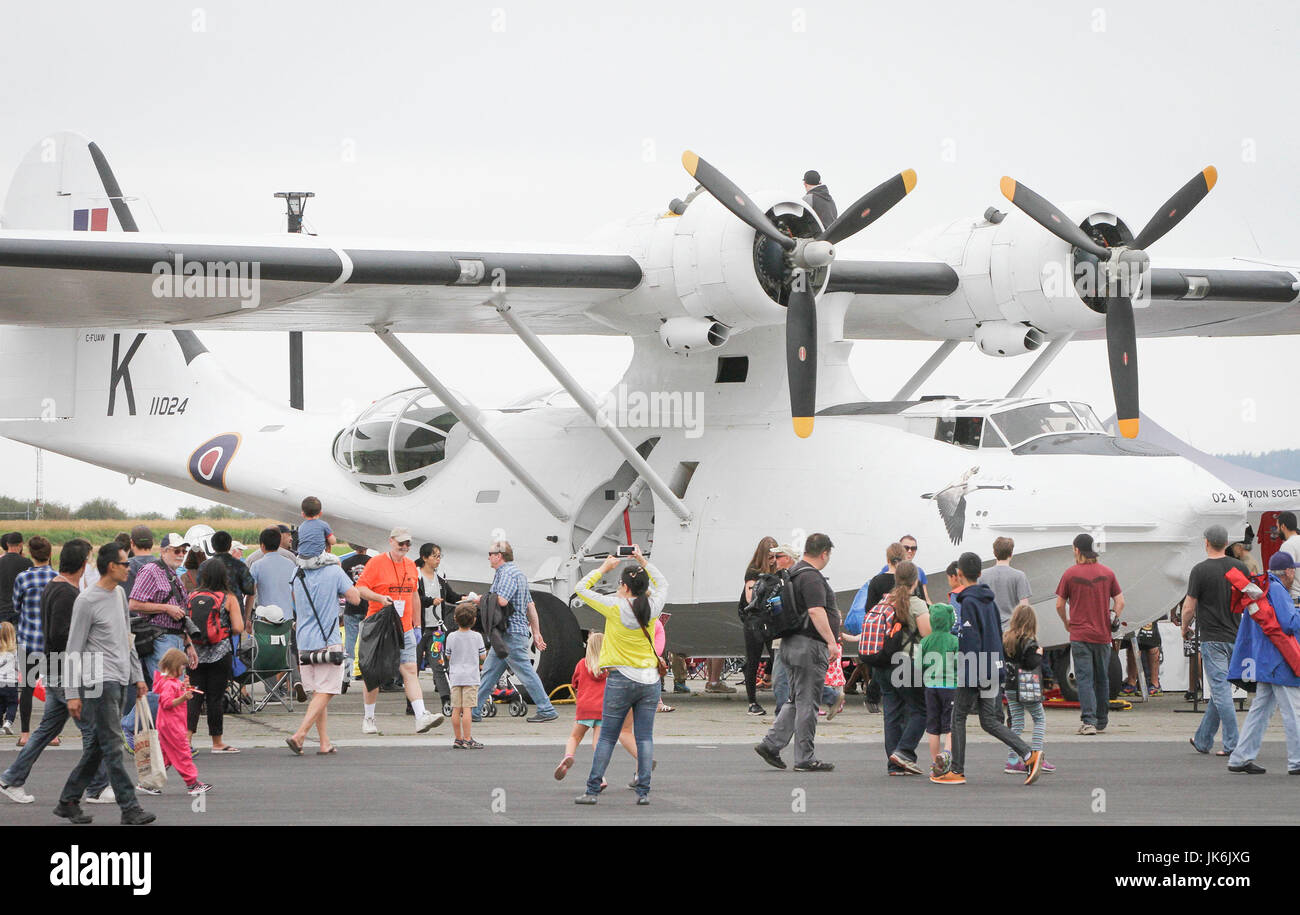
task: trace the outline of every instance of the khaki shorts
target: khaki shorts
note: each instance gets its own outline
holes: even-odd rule
[[[474,708],[478,703],[478,686],[451,686],[451,703],[453,708]]]
[[[305,690],[309,692],[336,695],[341,694],[345,665],[341,664],[329,664],[324,664],[301,665],[299,671],[302,684]],[[332,646],[327,650],[341,651],[341,644]]]

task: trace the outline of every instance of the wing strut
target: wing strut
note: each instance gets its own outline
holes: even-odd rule
[[[893,401],[909,401],[921,387],[956,348],[961,341],[949,339],[943,342],[921,367],[904,385],[893,397]]]
[[[510,308],[508,304],[498,299],[493,303],[498,312],[515,333],[573,398],[580,407],[623,455],[637,475],[645,480],[658,498],[670,508],[684,525],[692,520],[691,512],[652,468],[622,433],[601,414],[595,402],[537,336]]]
[[[1026,371],[1005,396],[1010,397],[1022,397],[1064,349],[1067,344],[1073,339],[1075,332],[1069,331],[1052,337],[1046,346]]]
[[[478,411],[462,402],[426,368],[402,342],[397,339],[387,327],[375,327],[374,331],[379,340],[405,364],[473,434],[520,482],[554,517],[563,522],[567,522],[570,516],[530,474],[523,468],[509,451],[486,428],[478,417]]]

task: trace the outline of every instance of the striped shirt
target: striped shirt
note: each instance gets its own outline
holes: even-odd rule
[[[490,590],[511,602],[513,610],[508,620],[507,632],[514,634],[530,637],[531,633],[527,611],[527,604],[532,601],[526,574],[512,561],[507,561],[497,568]]]
[[[28,653],[44,650],[44,637],[41,621],[41,596],[47,585],[58,575],[54,568],[49,564],[33,567],[19,574],[15,580],[12,595],[14,611],[18,614],[17,641]]]

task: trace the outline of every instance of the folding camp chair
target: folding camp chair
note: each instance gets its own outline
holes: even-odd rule
[[[254,684],[260,684],[265,691],[261,699],[255,698],[253,712],[261,711],[272,701],[277,702],[290,712],[294,710],[294,697],[292,689],[292,619],[276,624],[254,617],[253,628],[252,650],[248,671],[251,691]]]

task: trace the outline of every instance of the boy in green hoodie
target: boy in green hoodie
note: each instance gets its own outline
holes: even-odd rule
[[[949,747],[955,691],[957,680],[956,672],[958,640],[951,632],[955,617],[954,607],[945,603],[931,605],[929,613],[931,633],[921,641],[922,683],[925,689],[926,727],[932,759],[932,776],[941,776],[949,770],[951,756],[945,746]]]

